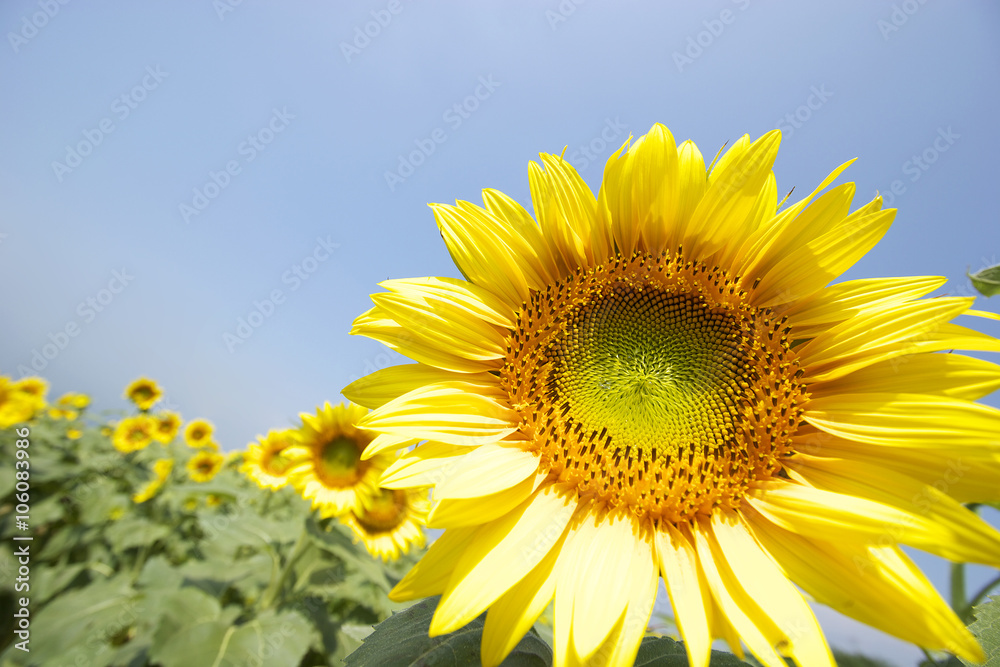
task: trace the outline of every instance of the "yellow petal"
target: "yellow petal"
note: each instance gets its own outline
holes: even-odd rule
[[[442,481],[450,474],[459,458],[468,453],[469,448],[441,443],[428,442],[405,454],[391,463],[382,474],[379,483],[383,488],[408,488],[433,486]]]
[[[523,450],[516,446],[497,444],[491,444],[477,447],[458,460],[448,469],[447,474],[436,486],[434,496],[436,500],[446,499],[475,498],[488,495],[512,487],[535,473],[539,468],[539,459],[537,455]]]
[[[714,598],[756,658],[767,667],[787,667],[786,663],[779,657],[765,633],[774,634],[776,630],[770,620],[753,601],[729,568],[711,529],[705,524],[700,524],[693,532],[700,563]],[[758,624],[764,626],[763,630]]]
[[[892,470],[855,461],[807,456],[797,456],[788,465],[808,483],[841,496],[853,498],[852,503],[862,502],[889,508],[903,516],[875,524],[874,541],[883,544],[905,543],[953,561],[977,562],[996,566],[1000,564],[1000,534],[971,511],[937,488]],[[839,508],[818,509],[812,523],[817,523],[827,516],[843,517],[843,509],[848,503],[841,499]],[[866,524],[876,517],[876,509],[863,519]]]
[[[905,563],[906,559],[891,562],[883,554],[892,548],[875,549],[853,542],[834,542],[803,537],[782,529],[748,507],[745,515],[757,538],[793,581],[816,600],[850,617],[907,641],[933,649],[957,644],[966,657],[972,656],[973,647],[978,648],[968,632],[932,586],[922,584],[919,572]],[[917,608],[921,613],[912,613]]]
[[[440,594],[444,591],[459,559],[472,542],[478,527],[448,529],[430,545],[428,550],[418,562],[389,593],[389,599],[398,602],[407,601]]]
[[[815,398],[838,394],[865,393],[921,393],[974,401],[1000,388],[1000,365],[980,359],[957,354],[937,354],[910,355],[902,360],[894,359],[876,363],[829,382],[818,382],[810,385],[810,392]]]
[[[422,364],[399,364],[380,369],[351,383],[342,390],[343,395],[353,403],[372,409],[377,408],[392,400],[421,386],[458,381],[479,387],[479,391],[487,391],[496,388],[495,376],[485,373],[476,374],[452,372]]]
[[[798,664],[835,667],[835,662],[816,619],[806,602],[769,555],[763,551],[748,528],[736,512],[715,512],[712,522],[713,531],[729,567],[747,593],[774,623],[780,632],[779,636],[769,638],[772,644],[778,644],[784,653],[794,658]]]
[[[549,486],[541,489],[531,498],[514,511],[491,523],[479,527],[471,544],[456,564],[447,589],[442,596],[430,625],[430,636],[436,636],[451,632],[467,624],[533,569],[557,542],[573,513],[573,507],[567,504],[567,499]]]
[[[655,534],[657,559],[674,612],[674,617],[686,648],[690,667],[707,667],[710,657],[712,638],[709,628],[707,606],[711,601],[705,590],[706,583],[699,569],[695,548],[672,524],[666,523]]]
[[[673,250],[684,244],[689,235],[690,222],[695,211],[704,197],[708,184],[708,179],[703,157],[696,145],[689,140],[682,143],[678,148],[677,166],[678,172],[676,191],[677,197],[672,208],[672,220],[669,247]]]
[[[740,144],[735,145],[720,162],[709,176],[708,188],[690,220],[686,235],[685,248],[691,256],[703,256],[711,254],[728,243],[734,243],[746,237],[747,222],[753,218],[756,201],[767,180],[776,157],[780,140],[780,132],[776,130],[766,134],[742,150]]]
[[[481,652],[484,667],[499,665],[536,621],[553,598],[557,577],[556,565],[565,533],[538,564],[519,582],[513,586],[492,605],[487,613],[483,632]]]
[[[473,498],[447,498],[436,501],[427,517],[427,526],[433,528],[447,528],[476,525],[495,520],[513,511],[533,493],[544,479],[544,474],[537,474],[523,480],[514,485],[491,494]]]
[[[505,223],[498,237],[512,248],[522,264],[531,287],[540,289],[560,278],[559,265],[551,249],[547,244],[537,223],[521,205],[503,193],[492,189],[484,189],[483,194],[484,203],[488,212]],[[522,243],[527,245],[527,249],[522,251]]]
[[[357,425],[362,428],[401,437],[432,440],[454,445],[473,446],[495,442],[514,432],[517,421],[516,414],[490,397],[477,394],[474,387],[464,388],[454,386],[438,387],[432,385],[429,389],[424,387],[409,392],[369,413]]]
[[[1000,452],[1000,442],[996,439],[1000,430],[1000,410],[970,401],[922,394],[866,393],[862,394],[844,394],[811,399],[807,405],[805,419],[811,424],[824,431],[843,438],[879,445],[907,447],[935,447],[946,441],[958,454],[962,448],[987,449],[993,452]]]
[[[806,373],[805,378],[813,381],[834,379],[898,353],[905,354],[910,343],[916,338],[934,331],[969,308],[973,300],[969,298],[941,298],[894,305],[872,312],[865,311],[818,335],[798,349]]]

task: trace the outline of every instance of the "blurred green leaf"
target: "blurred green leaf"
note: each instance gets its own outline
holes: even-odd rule
[[[666,637],[652,637],[648,636],[643,638],[634,663],[635,667],[686,667],[688,663],[685,647],[683,643]],[[744,662],[731,653],[720,651],[712,651],[710,657],[710,667],[746,667],[749,663]]]
[[[131,548],[148,546],[158,540],[166,537],[172,533],[168,526],[154,523],[140,517],[132,516],[126,516],[112,523],[104,530],[104,535],[115,551],[121,552]]]
[[[837,650],[832,651],[838,667],[892,667],[887,663],[879,659],[875,659],[859,654],[851,654],[842,652]]]
[[[1000,294],[1000,265],[996,265],[981,270],[974,274],[967,274],[975,289],[985,296],[990,297],[994,295]]]
[[[434,596],[397,613],[377,626],[358,649],[344,660],[345,667],[390,667],[416,665],[431,667],[462,667],[480,664],[480,649],[485,614],[456,632],[432,638],[428,636],[429,627],[438,599]],[[551,649],[530,631],[519,643],[504,662],[504,667],[539,667],[552,665]]]

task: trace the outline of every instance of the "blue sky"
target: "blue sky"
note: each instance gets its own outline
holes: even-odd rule
[[[57,395],[71,390],[91,393],[98,409],[122,408],[124,385],[142,374],[157,379],[184,418],[209,417],[224,449],[240,448],[267,429],[288,426],[355,378],[403,358],[372,341],[346,334],[381,279],[456,274],[426,203],[478,199],[482,187],[498,188],[528,206],[527,163],[541,152],[565,152],[596,192],[605,159],[628,137],[663,121],[680,141],[691,137],[708,156],[746,132],[754,138],[778,126],[784,135],[775,171],[780,191],[809,192],[834,166],[857,156],[844,178],[857,182],[857,206],[881,190],[900,213],[882,243],[844,276],[943,275],[951,280],[941,293],[972,294],[964,273],[998,261],[1000,234],[995,202],[999,127],[1000,5],[989,2],[896,2],[784,3],[747,0],[692,3],[496,2],[420,4],[407,0],[342,3],[205,0],[181,3],[96,3],[10,0],[0,5],[2,96],[0,104],[0,285],[0,372],[16,376],[35,364]],[[916,650],[823,613],[833,644],[878,652],[897,664],[914,664]],[[946,564],[921,557],[921,561],[940,585]],[[977,307],[997,312],[1000,300],[979,299]],[[998,336],[1000,326],[978,323],[977,327]]]

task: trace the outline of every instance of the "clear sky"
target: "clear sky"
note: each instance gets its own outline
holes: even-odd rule
[[[563,151],[596,191],[605,159],[628,137],[662,121],[680,141],[691,137],[708,157],[746,132],[754,138],[778,126],[784,134],[775,169],[780,192],[808,193],[836,164],[859,157],[843,178],[857,182],[857,206],[881,190],[900,213],[884,241],[845,276],[942,275],[951,279],[942,293],[972,294],[964,273],[998,261],[1000,242],[996,200],[1000,146],[1000,5],[994,2],[861,1],[802,3],[747,0],[676,3],[585,1],[434,3],[388,0],[343,3],[212,0],[149,3],[5,0],[0,6],[0,321],[0,372],[17,377],[34,363],[56,395],[71,390],[91,393],[98,409],[123,408],[122,389],[140,374],[154,377],[186,419],[204,416],[215,422],[223,449],[241,448],[258,434],[288,425],[356,378],[402,358],[370,340],[346,334],[381,279],[455,274],[426,202],[478,201],[482,187],[498,188],[529,207],[527,165],[538,153]],[[832,644],[874,652],[899,665],[916,664],[917,650],[822,611]],[[919,559],[940,586],[947,568],[943,561]],[[976,307],[997,312],[997,297]],[[973,325],[1000,336],[1000,326]]]

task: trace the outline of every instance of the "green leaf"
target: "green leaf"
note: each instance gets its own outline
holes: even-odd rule
[[[53,567],[39,566],[32,573],[31,590],[33,594],[30,599],[36,604],[43,603],[72,583],[84,568],[84,564],[78,563]]]
[[[646,636],[642,641],[634,663],[635,667],[687,667],[688,663],[685,647],[683,643],[666,637],[654,637]],[[733,654],[722,651],[712,651],[710,657],[710,667],[746,667],[747,663],[742,661]]]
[[[1000,666],[1000,595],[990,596],[988,601],[974,607],[974,614],[976,619],[968,628],[980,643],[987,657],[983,667],[995,667]],[[963,660],[963,664],[970,666],[974,664]]]
[[[891,667],[889,664],[881,660],[872,658],[859,654],[851,654],[842,652],[837,650],[833,650],[833,654],[838,667]]]
[[[975,289],[985,296],[990,297],[994,295],[1000,294],[1000,265],[996,265],[981,270],[974,274],[967,274]]]
[[[418,665],[425,667],[461,667],[480,664],[480,649],[485,614],[456,632],[432,638],[428,636],[429,627],[438,599],[434,596],[396,614],[377,626],[360,647],[344,660],[345,667],[390,667]],[[550,648],[530,631],[514,649],[503,663],[504,667],[548,667],[552,661]]]
[[[131,548],[144,547],[171,534],[171,530],[166,526],[154,523],[142,518],[126,516],[117,521],[111,523],[104,531],[104,535],[115,551],[121,552]]]
[[[218,620],[220,615],[220,606],[215,598],[193,587],[185,587],[159,597],[155,601],[159,616],[159,621],[154,632],[151,650],[151,655],[155,656],[165,649],[169,651],[176,638],[184,636],[193,625]]]

